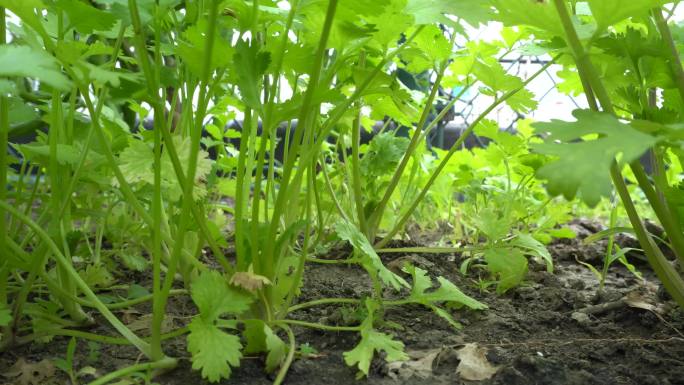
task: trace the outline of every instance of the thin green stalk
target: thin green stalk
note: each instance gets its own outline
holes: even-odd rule
[[[680,306],[684,308],[684,281],[674,268],[664,256],[647,232],[637,212],[621,173],[615,162],[611,168],[611,176],[625,208],[638,240],[651,266],[661,280],[667,291]]]
[[[277,321],[274,323],[281,325],[281,324],[298,326],[321,330],[332,331],[342,331],[357,332],[361,330],[360,326],[335,326],[297,320],[292,320],[286,319]]]
[[[684,234],[680,229],[678,222],[675,220],[674,215],[669,209],[668,205],[663,200],[651,183],[642,165],[637,161],[631,163],[630,167],[637,180],[638,183],[648,200],[666,232],[672,244],[674,253],[684,267]]]
[[[7,155],[9,128],[9,119],[8,100],[5,95],[0,95],[0,201],[5,201],[7,195],[8,177],[7,172],[8,168],[7,159]],[[5,250],[5,240],[8,234],[7,227],[7,215],[0,215],[0,250]],[[0,7],[0,45],[6,45],[6,15],[4,7]]]
[[[108,309],[113,310],[125,309],[143,303],[151,301],[154,299],[154,294],[149,294],[129,300],[105,304]],[[39,273],[51,292],[58,292],[65,296],[69,296],[69,294],[43,270]],[[69,298],[83,306],[92,308],[96,308],[96,305],[86,299],[76,296],[70,296]],[[187,295],[188,291],[184,289],[174,289],[169,292],[169,296]]]
[[[361,300],[352,298],[325,298],[323,299],[315,300],[294,305],[288,308],[288,313],[290,313],[299,310],[317,306],[333,304],[352,304],[357,305],[361,303]]]
[[[307,262],[317,263],[322,264],[345,264],[349,265],[359,263],[361,260],[361,258],[354,257],[342,260],[333,259],[327,260],[329,259],[323,259],[312,257],[308,257]]]
[[[137,11],[137,2],[134,8],[129,5],[131,12],[137,14],[131,16],[136,32],[134,42],[137,46],[136,51],[146,79],[148,79],[148,90],[151,95],[158,95],[160,74],[154,70],[146,53],[147,51],[144,30]],[[164,104],[157,96],[152,102],[155,112],[155,130],[160,129],[166,151],[170,159],[179,184],[184,192],[185,190],[186,178],[176,150],[168,124],[164,124]],[[200,232],[220,264],[227,271],[233,271],[217,243],[212,237],[205,221],[206,217],[194,202],[191,206],[192,214],[199,228]],[[152,219],[149,215],[141,214],[134,203],[134,208],[143,218],[149,227],[154,225]],[[172,244],[173,240],[167,231],[163,231],[162,236],[165,244]],[[130,198],[127,192],[128,188],[121,190],[130,202]],[[188,253],[184,252],[185,257],[191,257]],[[160,53],[156,52],[158,62]],[[155,47],[159,49],[160,43]],[[117,174],[117,180],[121,183]],[[193,261],[196,267],[200,267]],[[161,223],[168,226],[165,222]]]
[[[429,116],[434,107],[434,101],[438,94],[439,89],[447,67],[448,61],[440,63],[436,78],[431,91],[425,103],[423,111],[407,149],[404,154],[399,164],[395,170],[382,198],[373,211],[369,218],[371,232],[367,235],[372,243],[386,207],[395,191],[403,175],[405,169],[419,144],[425,130],[426,123]]]
[[[378,74],[380,74],[387,64],[409,46],[414,39],[421,33],[425,26],[421,25],[408,37],[404,43],[393,51],[388,53],[375,67],[371,73],[364,81],[364,82],[355,89],[354,93],[341,104],[333,110],[329,117],[321,128],[319,137],[317,139],[315,147],[311,152],[315,153],[321,146],[339,120],[343,117],[354,102],[356,102],[372,83]],[[310,157],[315,155],[311,154]]]
[[[360,130],[362,129],[361,122],[361,110],[362,104],[360,100],[357,107],[358,111],[354,123],[352,126],[352,155],[351,160],[352,170],[352,186],[354,198],[353,200],[355,206],[360,229],[362,233],[367,234],[368,230],[366,216],[364,209],[363,188],[361,175],[360,158]],[[359,60],[359,67],[363,69],[365,66],[365,52],[362,51]],[[343,153],[346,153],[346,149],[343,149]]]
[[[283,33],[281,38],[279,50],[280,54],[275,56],[277,59],[273,70],[274,78],[268,95],[269,97],[264,116],[263,127],[264,131],[268,129],[276,129],[282,123],[273,120],[273,114],[277,99],[280,93],[282,68],[289,40],[288,33]],[[269,202],[270,194],[274,187],[275,183],[275,141],[271,139],[269,153],[269,163],[267,181],[264,196],[264,222],[268,221]],[[284,31],[291,31],[294,20],[298,8],[299,0],[292,0],[290,3],[290,10],[285,24]],[[287,128],[285,140],[285,155],[282,161],[286,161],[289,144],[289,138],[291,126],[291,122],[287,122]],[[260,170],[260,166],[256,167]]]
[[[7,161],[8,136],[9,132],[9,120],[8,101],[5,95],[0,95],[0,201],[6,202],[8,183],[7,172],[8,168]],[[9,270],[7,266],[3,266],[0,275],[0,306],[7,305],[7,279]],[[5,212],[0,215],[0,250],[7,250],[6,241],[8,237],[7,224],[7,216]],[[6,13],[4,7],[0,7],[0,45],[6,45]],[[8,340],[12,338],[13,334],[12,330],[8,327],[2,327],[2,340]]]
[[[603,289],[610,265],[608,260],[612,259],[614,246],[615,234],[611,233],[609,236],[605,254],[604,257],[604,261],[599,284],[599,290]],[[617,222],[618,206],[615,195],[611,200],[613,206],[611,210],[609,222],[609,228],[614,228]]]
[[[486,246],[478,247],[477,246],[473,247],[415,247],[393,248],[384,248],[376,249],[376,253],[383,254],[398,253],[405,254],[405,253],[448,254],[472,252],[478,252],[488,250],[492,248],[491,244]]]
[[[130,375],[131,374],[139,372],[145,372],[153,370],[157,371],[162,370],[169,370],[175,368],[178,360],[167,357],[157,361],[146,363],[132,365],[109,373],[89,383],[88,385],[104,385],[109,383],[118,378]]]
[[[48,247],[45,245],[39,245],[35,251],[33,256],[30,256],[26,253],[9,237],[6,241],[6,247],[17,255],[22,256],[25,260],[30,261],[27,271],[28,273],[19,292],[14,299],[12,313],[12,320],[8,328],[8,332],[6,336],[11,340],[15,333],[25,305],[39,271],[45,265],[48,253]]]
[[[162,145],[161,140],[161,131],[157,126],[154,130],[154,180],[152,204],[152,217],[153,221],[152,236],[153,243],[151,252],[152,256],[153,280],[153,295],[161,293],[161,274],[162,252],[161,226],[162,208],[161,175],[161,149]],[[161,346],[160,334],[164,316],[164,309],[158,308],[159,300],[158,294],[153,302],[152,342],[151,340],[152,354],[152,359],[157,360],[163,357]]]
[[[316,170],[318,163],[316,163],[311,166],[312,170],[310,172],[311,177],[310,186],[313,191],[314,202],[316,209],[316,218],[317,222],[316,233],[316,237],[311,245],[314,250],[320,242],[324,233],[326,228],[325,223],[325,216],[323,210],[322,202],[318,186],[318,182]],[[328,211],[332,214],[332,209]]]
[[[250,136],[252,115],[250,108],[245,108],[245,117],[241,132],[236,181],[235,211],[235,246],[237,258],[237,271],[246,271],[248,258],[244,242],[245,233],[246,233],[244,220],[246,207],[246,202],[249,198],[249,183],[244,182],[247,174],[245,169],[249,150],[248,141]]]
[[[298,126],[294,136],[294,141],[284,168],[280,188],[276,200],[272,219],[268,231],[267,239],[275,240],[280,226],[280,220],[286,210],[286,205],[294,196],[290,189],[291,176],[302,145],[302,139],[309,137],[308,132],[305,136],[305,130],[310,131],[314,123],[310,121],[314,103],[314,95],[318,89],[318,83],[321,75],[324,59],[327,54],[326,46],[332,29],[333,20],[337,9],[338,0],[330,0],[328,5],[321,35],[309,78],[309,83],[303,99],[298,121]],[[267,244],[263,254],[265,276],[272,277],[275,264],[275,242],[271,241]],[[298,174],[307,167],[299,167]],[[304,164],[309,163],[304,160]]]
[[[184,187],[181,212],[178,228],[177,237],[163,285],[160,297],[161,303],[159,308],[164,310],[176,271],[184,247],[185,237],[189,224],[189,215],[194,204],[193,194],[202,127],[208,104],[209,79],[211,71],[211,66],[218,15],[218,1],[213,0],[210,5],[206,46],[201,76],[200,91],[194,125],[191,135],[191,147],[186,183]]]
[[[68,179],[69,169],[59,163],[57,157],[58,145],[62,144],[64,136],[64,118],[60,91],[54,90],[52,94],[51,107],[51,119],[50,128],[48,133],[49,159],[47,174],[50,186],[50,199],[49,208],[52,213],[49,226],[49,230],[62,244],[66,244],[66,234],[62,224],[70,222],[68,209],[59,215],[61,209],[60,204],[64,196],[63,181]],[[80,305],[66,298],[59,298],[64,309],[72,319],[78,322],[88,322],[89,318],[84,312]],[[58,265],[56,271],[60,283],[67,292],[76,294],[76,288],[67,270],[63,267]],[[70,263],[68,247],[62,251],[67,255],[67,259]]]
[[[336,195],[331,181],[328,174],[327,170],[327,166],[324,160],[321,163],[321,168],[324,178],[324,180],[330,196],[333,201],[336,208],[341,217],[347,221],[349,221],[349,216],[345,212],[340,203]]]
[[[524,81],[520,87],[508,92],[501,97],[497,99],[474,120],[472,124],[463,132],[452,146],[436,168],[432,173],[428,181],[413,202],[394,226],[385,236],[382,240],[375,244],[374,247],[381,248],[385,246],[402,228],[422,201],[437,178],[446,166],[451,158],[470,134],[471,134],[477,125],[491,113],[495,109],[500,105],[523,89],[556,61],[558,57],[555,57],[546,64],[538,71]]]
[[[297,267],[294,273],[294,278],[288,292],[282,307],[279,311],[280,313],[284,309],[288,309],[294,299],[303,276],[304,272],[305,263],[307,259],[311,237],[312,211],[311,197],[313,193],[313,188],[307,188],[306,193],[307,194],[306,201],[307,206],[306,209],[306,223],[304,233],[304,238]],[[310,172],[310,180],[314,180],[314,174]]]
[[[668,176],[666,170],[665,161],[668,157],[668,153],[666,148],[659,147],[655,147],[652,152],[654,169],[653,176],[654,185],[658,196],[663,203],[669,210],[673,223],[673,227],[676,229],[682,229],[682,223],[678,215],[675,214],[678,210],[676,203],[671,200],[666,199],[665,193],[669,188]],[[679,235],[684,236],[684,233]]]
[[[683,101],[684,99],[684,69],[681,62],[680,55],[670,29],[662,14],[662,8],[655,8],[651,11],[655,20],[656,26],[661,36],[668,47],[670,56],[669,60],[672,71],[673,71],[675,83]]]
[[[289,350],[287,355],[284,361],[279,370],[273,385],[278,385],[282,384],[289,369],[293,361],[296,349],[295,338],[294,334],[289,326],[285,324],[281,324],[281,326],[286,333],[288,337],[289,345]]]
[[[15,345],[18,346],[29,344],[39,339],[51,336],[62,336],[79,338],[111,345],[117,345],[121,346],[132,345],[132,343],[125,338],[108,336],[99,334],[70,329],[56,328],[54,329],[42,330],[38,332],[23,336],[18,338]],[[186,326],[161,335],[161,340],[166,340],[175,338],[189,333],[189,330]],[[149,340],[149,338],[145,338],[144,340]]]

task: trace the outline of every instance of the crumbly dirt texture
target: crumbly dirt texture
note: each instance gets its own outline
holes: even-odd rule
[[[379,357],[374,358],[369,378],[355,380],[356,370],[345,365],[342,354],[355,346],[359,337],[354,333],[328,332],[299,328],[294,329],[298,344],[307,343],[316,350],[316,354],[295,360],[284,383],[291,385],[402,384],[428,384],[565,385],[612,384],[667,385],[684,384],[684,312],[676,307],[660,289],[656,279],[646,264],[634,256],[630,258],[645,278],[640,280],[618,263],[611,267],[605,290],[598,292],[598,279],[576,260],[600,266],[604,244],[583,245],[580,240],[596,230],[590,223],[577,222],[572,225],[579,235],[578,239],[555,242],[549,248],[556,262],[554,274],[546,272],[544,266],[531,262],[529,275],[524,285],[501,295],[478,289],[478,271],[464,277],[458,271],[460,257],[456,255],[415,254],[382,256],[389,267],[398,266],[407,261],[430,272],[431,277],[444,276],[469,295],[488,305],[490,309],[482,311],[453,310],[453,317],[464,326],[457,331],[429,310],[419,306],[388,308],[385,314],[386,326],[382,329],[403,342],[411,358],[408,362],[388,364]],[[307,269],[301,302],[326,297],[360,297],[370,292],[370,283],[363,270],[355,266],[311,264]],[[140,357],[132,347],[101,345],[95,362],[86,343],[79,341],[74,367],[93,366],[100,374],[135,363]],[[0,358],[0,374],[5,372],[21,357],[30,362],[63,357],[68,338],[56,337],[51,343],[26,346],[4,353]],[[184,336],[166,342],[166,353],[181,359],[178,368],[154,380],[164,385],[205,384],[198,372],[192,371]],[[263,372],[263,358],[247,356],[224,384],[252,385],[271,384],[273,376]],[[321,306],[293,313],[291,318],[330,324],[354,324],[353,309],[336,306]],[[496,373],[481,381],[464,380],[458,370],[461,361],[459,353],[466,346],[476,346],[483,355],[481,359]],[[195,310],[188,298],[176,297],[168,304],[174,328],[186,324]],[[149,313],[149,306],[139,306],[136,313],[119,315],[135,318]],[[101,325],[91,331],[114,335],[102,320]],[[634,241],[624,237],[620,242],[627,244]],[[54,383],[69,383],[64,379],[55,379]],[[0,384],[9,379],[0,375]]]

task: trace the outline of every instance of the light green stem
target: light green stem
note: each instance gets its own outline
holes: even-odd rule
[[[137,364],[111,372],[89,383],[88,385],[105,385],[118,378],[123,377],[138,372],[144,372],[152,370],[169,370],[175,368],[177,365],[177,360],[169,357],[157,361],[141,364]]]
[[[289,345],[289,350],[287,356],[282,365],[274,381],[273,385],[278,385],[282,384],[289,369],[293,361],[296,348],[295,338],[294,334],[289,326],[285,324],[281,324],[281,326],[286,333],[288,337]]]

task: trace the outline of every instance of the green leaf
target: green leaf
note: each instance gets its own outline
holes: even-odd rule
[[[49,146],[40,144],[28,144],[24,145],[17,145],[17,147],[26,157],[43,164],[48,164],[48,160],[50,152]],[[79,161],[81,153],[80,149],[72,145],[62,144],[57,144],[57,152],[56,156],[57,162],[61,165],[67,165],[76,166]],[[88,160],[89,164],[98,163],[105,160],[102,155],[92,151],[89,153]]]
[[[237,82],[243,102],[248,106],[254,109],[259,109],[261,105],[260,85],[263,76],[270,62],[270,53],[266,52],[259,52],[257,45],[249,45],[249,43],[243,41],[239,41],[233,58],[237,77]]]
[[[287,345],[275,334],[271,328],[264,324],[265,342],[268,353],[266,359],[266,371],[271,372],[279,367],[287,354]]]
[[[136,82],[141,81],[140,77],[136,74],[126,72],[118,70],[108,70],[98,66],[82,61],[81,63],[87,71],[87,78],[96,85],[100,87],[109,84],[113,87],[118,88],[121,84],[122,79],[132,82]]]
[[[427,275],[427,271],[406,263],[402,270],[412,275],[413,281],[413,285],[410,296],[406,300],[425,305],[430,305],[436,302],[443,302],[458,305],[464,305],[472,309],[486,309],[486,305],[468,296],[464,293],[448,280],[443,277],[436,277],[440,286],[435,290],[428,292],[426,291],[432,288],[432,279]]]
[[[389,5],[384,8],[384,11],[371,15],[370,22],[374,24],[377,30],[373,34],[373,38],[384,48],[396,45],[400,38],[401,34],[413,26],[414,19],[412,15],[405,12],[405,1],[401,0],[393,0]],[[393,20],[389,24],[387,20]]]
[[[88,265],[85,269],[78,272],[81,277],[86,283],[89,287],[94,288],[105,288],[110,286],[115,282],[114,278],[104,265],[100,264],[98,265]]]
[[[89,34],[95,31],[106,31],[111,29],[118,19],[112,14],[91,6],[84,2],[71,0],[57,0],[55,3],[56,7],[65,12],[68,17],[67,29],[72,28],[83,34]]]
[[[484,23],[490,20],[489,0],[408,0],[405,11],[406,13],[414,16],[416,24],[427,24],[440,23],[449,25],[453,27],[459,25],[445,15],[453,15],[463,19],[475,27],[480,23]]]
[[[120,168],[126,180],[130,183],[136,183],[140,182],[153,185],[154,181],[154,155],[151,145],[141,140],[129,138],[129,145],[119,154]],[[165,150],[162,155],[161,166],[162,190],[173,202],[179,200],[183,193],[182,186],[178,181],[169,153]],[[204,183],[214,164],[205,150],[199,150],[195,175],[195,187],[193,191],[193,199],[199,199],[205,196],[207,192]],[[191,152],[191,138],[174,135],[173,141],[184,176],[187,175]]]
[[[13,77],[13,76],[35,78],[55,88],[65,91],[71,89],[71,82],[60,70],[56,59],[43,51],[35,50],[29,46],[11,45],[2,45],[0,48],[0,76],[4,76]]]
[[[120,169],[124,177],[128,183],[145,182],[149,184],[154,184],[154,173],[152,166],[154,163],[154,156],[152,148],[143,141],[130,138],[128,146],[119,154],[120,164]]]
[[[521,251],[515,248],[494,248],[486,251],[484,255],[487,267],[492,274],[498,277],[497,288],[497,293],[503,293],[512,288],[520,284],[524,278],[528,270],[528,261]]]
[[[478,212],[473,222],[474,222],[475,227],[484,233],[490,241],[498,241],[508,235],[512,225],[510,218],[500,215],[496,209],[492,207],[486,207]]]
[[[262,321],[258,319],[244,320],[245,328],[243,335],[248,343],[244,349],[244,354],[251,354],[267,352],[266,361],[266,371],[271,372],[277,368],[285,357],[287,352],[287,345],[275,334],[271,328]]]
[[[345,361],[349,366],[357,365],[359,372],[357,379],[368,375],[371,362],[374,353],[383,351],[386,353],[385,360],[389,362],[408,360],[409,356],[403,351],[404,345],[401,341],[393,340],[391,336],[377,331],[373,329],[374,316],[373,315],[378,306],[374,301],[367,299],[366,304],[368,311],[368,316],[362,323],[360,327],[361,340],[357,346],[350,351],[343,353]]]
[[[201,317],[195,317],[188,326],[190,332],[187,338],[188,345],[187,346],[188,350],[192,355],[192,368],[196,370],[201,370],[202,377],[212,382],[217,382],[222,379],[226,379],[230,377],[231,373],[231,366],[235,367],[239,366],[241,357],[241,346],[239,337],[224,332],[209,321]]]
[[[610,166],[619,154],[621,163],[627,163],[639,158],[646,150],[657,142],[656,138],[642,133],[627,124],[621,122],[609,114],[577,109],[573,114],[577,118],[577,122],[567,122],[556,120],[546,123],[536,123],[532,125],[538,133],[547,134],[546,143],[530,145],[532,149],[539,153],[559,157],[538,170],[538,177],[548,180],[547,191],[554,196],[562,194],[569,200],[573,199],[578,192],[585,203],[592,207],[599,203],[601,196],[607,196],[611,193]],[[599,138],[592,140],[582,140],[583,136],[599,133]]]
[[[521,89],[506,100],[506,104],[512,109],[516,112],[523,114],[528,114],[535,110],[538,106],[538,102],[534,99],[535,95],[530,91],[526,89]]]
[[[636,16],[642,16],[654,8],[658,8],[667,3],[672,2],[667,0],[588,0],[589,5],[592,13],[597,22],[599,29],[604,29],[612,25],[629,17]]]
[[[183,34],[184,39],[180,41],[175,48],[177,54],[187,66],[194,75],[201,76],[204,66],[205,53],[207,48],[207,23],[203,20],[197,24],[190,26]],[[217,34],[214,40],[211,61],[209,69],[210,71],[217,68],[225,67],[231,63],[233,49],[230,44]]]
[[[361,160],[361,170],[364,176],[368,178],[374,178],[378,176],[386,175],[394,171],[404,155],[409,144],[409,140],[407,138],[395,136],[393,132],[386,132],[373,137],[366,152]]]
[[[421,33],[414,40],[415,45],[423,51],[433,66],[435,66],[450,57],[452,53],[452,48],[450,43],[445,36],[443,31],[433,25],[425,27]]]
[[[231,314],[238,315],[247,310],[254,299],[250,295],[245,292],[229,286],[225,277],[216,271],[204,271],[193,283],[191,289],[191,297],[198,308],[202,319],[209,321],[213,321],[223,314]]]
[[[195,175],[195,187],[193,190],[193,199],[199,199],[205,196],[207,192],[204,183],[212,169],[213,165],[213,161],[209,158],[209,154],[204,150],[200,149],[197,156]],[[182,188],[177,179],[169,153],[164,151],[161,165],[164,191],[170,195],[171,199],[175,201],[179,199],[182,193]],[[187,175],[192,152],[192,141],[189,136],[183,137],[175,134],[173,141],[184,177]],[[148,168],[154,164],[151,162]]]
[[[41,20],[37,15],[41,13],[36,13],[36,9],[41,10],[45,8],[44,3],[40,0],[0,0],[0,6],[1,6],[11,11],[21,19],[23,23],[29,25],[37,31],[43,30],[43,27],[41,23]]]
[[[528,0],[493,0],[493,4],[498,11],[498,19],[508,26],[513,26],[528,25],[550,33],[556,36],[565,36],[560,19],[554,6],[550,1]]]
[[[244,320],[245,330],[244,328],[243,336],[247,342],[244,348],[244,353],[248,355],[267,351],[266,343],[265,341],[266,337],[264,329],[267,327],[263,321],[258,319]]]
[[[392,286],[395,290],[400,290],[402,286],[406,287],[410,287],[408,283],[402,278],[391,271],[384,266],[380,258],[365,236],[351,223],[345,220],[339,220],[335,227],[336,232],[340,238],[349,242],[357,252],[361,253],[363,257],[362,262],[363,267],[372,274],[377,274],[384,283]]]
[[[359,377],[367,376],[372,358],[374,353],[383,351],[387,354],[385,358],[387,362],[401,361],[409,359],[407,354],[403,351],[404,345],[401,341],[393,340],[391,336],[371,329],[361,331],[362,338],[360,343],[352,350],[344,353],[345,362],[350,366],[357,364],[360,371]]]
[[[549,273],[553,273],[553,258],[545,246],[529,234],[523,233],[519,233],[516,237],[510,244],[522,249],[525,254],[543,259]]]
[[[523,85],[523,81],[518,77],[508,74],[500,62],[496,60],[486,59],[479,59],[474,61],[472,71],[479,81],[486,85],[494,93],[502,93],[517,89]]]

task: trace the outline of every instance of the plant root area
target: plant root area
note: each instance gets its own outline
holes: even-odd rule
[[[404,343],[409,361],[386,363],[381,353],[375,355],[368,378],[355,380],[357,370],[344,364],[343,352],[350,350],[358,343],[358,333],[322,331],[295,327],[297,344],[308,344],[292,365],[284,383],[289,385],[416,384],[569,385],[610,384],[669,385],[684,384],[684,312],[670,300],[645,262],[630,254],[629,259],[644,276],[640,280],[619,263],[611,266],[604,290],[598,290],[598,279],[577,260],[589,263],[600,269],[605,243],[583,244],[581,240],[597,230],[590,222],[575,221],[571,226],[579,234],[577,239],[558,241],[548,247],[556,261],[553,274],[546,271],[545,267],[530,260],[530,271],[524,284],[501,295],[496,294],[493,285],[486,289],[480,283],[488,278],[475,267],[465,276],[459,274],[460,256],[451,254],[383,254],[385,263],[396,271],[405,261],[429,271],[432,277],[442,276],[450,280],[467,294],[488,305],[485,311],[452,310],[453,317],[464,326],[458,331],[426,308],[415,306],[388,307],[385,311],[385,323],[379,328]],[[307,269],[300,302],[329,297],[360,298],[371,293],[370,282],[362,268],[340,264],[312,264]],[[79,339],[74,360],[74,371],[89,366],[99,375],[143,360],[133,347],[101,344],[93,351],[93,345]],[[49,343],[36,343],[12,349],[0,356],[0,383],[15,383],[5,375],[19,359],[35,363],[64,357],[69,337],[56,337]],[[167,355],[179,358],[179,367],[155,378],[155,382],[164,385],[209,384],[193,371],[184,336],[165,341]],[[290,315],[292,319],[335,325],[357,325],[353,306],[326,305],[299,310]],[[229,378],[220,384],[254,385],[271,384],[274,376],[263,371],[263,357],[245,357]],[[196,311],[189,298],[173,297],[168,306],[170,329],[184,326]],[[126,322],[144,324],[151,310],[147,303],[117,314]],[[103,319],[97,319],[100,324],[89,332],[114,335]],[[57,369],[52,378],[46,378],[41,383],[68,383]],[[351,250],[335,250],[329,258],[346,258]],[[633,240],[622,236],[618,241],[628,246]],[[398,298],[399,294],[388,291],[386,296]],[[84,383],[93,378],[84,373]]]

